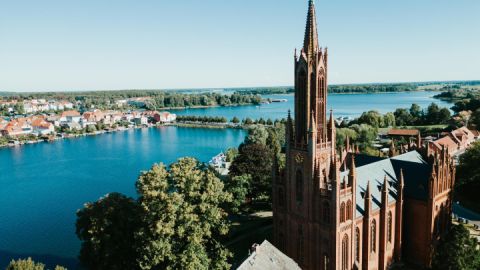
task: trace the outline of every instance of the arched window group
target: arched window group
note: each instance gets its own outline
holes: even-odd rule
[[[391,210],[388,214],[387,221],[387,239],[390,244],[392,241],[392,215]]]
[[[374,219],[371,224],[370,232],[371,236],[370,239],[371,240],[370,245],[370,251],[371,253],[375,253],[376,251],[376,222]]]
[[[348,244],[348,235],[345,235],[342,241],[342,268],[340,269],[347,270],[348,268],[348,251],[349,253]]]
[[[297,203],[302,203],[303,201],[303,176],[301,171],[299,170],[297,170],[296,175],[296,199]]]
[[[352,219],[352,203],[350,200],[346,203],[348,204],[342,203],[341,202],[340,211],[340,222],[344,222],[348,220]]]

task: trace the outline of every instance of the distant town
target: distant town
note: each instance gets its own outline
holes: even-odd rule
[[[16,100],[0,101],[0,107],[11,116],[0,118],[0,146],[5,145],[15,145],[27,143],[32,143],[45,140],[54,140],[58,138],[71,137],[87,134],[96,134],[137,127],[144,127],[174,122],[177,115],[164,111],[138,110],[129,110],[125,111],[117,110],[107,110],[93,109],[82,112],[76,109],[80,107],[80,102],[74,103],[63,100],[32,99],[22,101]],[[118,100],[116,103],[119,108],[131,104],[137,104],[144,102],[145,98],[133,98],[126,100]]]

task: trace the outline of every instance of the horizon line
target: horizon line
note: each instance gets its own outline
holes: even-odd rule
[[[244,89],[264,88],[289,87],[294,87],[294,85],[272,85],[270,86],[249,86],[227,87],[210,87],[188,88],[149,88],[113,89],[99,89],[67,90],[50,90],[28,91],[20,91],[0,90],[0,93],[13,93],[17,94],[40,93],[56,93],[67,92],[71,93],[80,92],[91,92],[124,91],[177,91],[198,90],[211,90]],[[376,85],[381,85],[404,84],[417,84],[448,83],[471,82],[479,82],[480,84],[480,79],[470,79],[468,80],[439,80],[417,81],[402,81],[380,82],[352,83],[338,83],[328,84],[328,86],[343,86]]]

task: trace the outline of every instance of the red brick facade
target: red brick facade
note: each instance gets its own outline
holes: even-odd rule
[[[295,57],[295,122],[289,113],[286,132],[286,169],[276,169],[273,186],[274,241],[276,246],[299,264],[302,269],[385,269],[394,262],[403,259],[422,266],[429,266],[435,243],[448,226],[451,209],[451,188],[454,182],[454,168],[453,163],[446,151],[431,157],[420,154],[428,152],[422,149],[387,159],[382,159],[357,155],[349,144],[341,151],[336,150],[336,138],[334,121],[332,112],[327,122],[327,50],[319,47],[314,3],[310,1],[303,49]]]

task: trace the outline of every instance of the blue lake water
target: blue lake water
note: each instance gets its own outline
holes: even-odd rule
[[[243,141],[245,134],[244,130],[222,129],[206,129],[163,127],[159,128],[132,130],[116,133],[85,137],[13,148],[0,149],[0,270],[4,267],[11,257],[32,256],[44,261],[62,262],[71,266],[71,261],[55,257],[51,258],[42,255],[52,255],[64,258],[75,258],[79,250],[79,242],[75,234],[76,210],[82,208],[85,202],[93,201],[110,192],[120,192],[131,196],[135,195],[134,184],[141,170],[149,169],[152,164],[162,162],[169,164],[184,156],[193,156],[205,162],[228,147],[237,146]]]
[[[12,258],[31,256],[45,262],[60,263],[74,270],[79,247],[79,242],[75,234],[75,213],[86,202],[93,201],[110,192],[120,192],[131,196],[135,195],[134,184],[141,170],[149,169],[153,163],[163,162],[167,165],[184,156],[193,156],[202,161],[206,161],[226,148],[239,145],[246,133],[241,130],[224,130],[164,127],[128,131],[59,141],[52,143],[44,143],[13,148],[0,149],[0,270]],[[336,116],[358,116],[361,112],[374,109],[384,113],[399,107],[409,108],[412,103],[416,103],[425,108],[432,102],[436,102],[440,105],[450,107],[451,105],[431,98],[436,92],[415,92],[409,93],[355,94],[329,94],[329,106],[333,107]],[[271,98],[286,98],[289,102],[268,104],[256,106],[220,107],[215,108],[178,110],[174,112],[181,115],[202,115],[247,118],[269,118],[274,119],[286,117],[288,108],[293,110],[293,95],[275,95]]]
[[[335,117],[343,116],[346,117],[358,117],[362,112],[370,110],[376,110],[382,113],[392,112],[397,108],[409,108],[414,102],[423,108],[427,108],[432,102],[436,102],[439,106],[451,108],[452,104],[434,98],[432,97],[440,92],[424,91],[426,92],[406,92],[386,93],[364,94],[328,94],[328,106],[333,109]],[[219,116],[224,116],[230,119],[235,116],[241,119],[248,117],[252,118],[277,119],[286,118],[289,108],[293,115],[294,104],[294,94],[288,94],[286,95],[266,95],[262,97],[266,98],[287,99],[287,102],[245,106],[202,108],[175,110],[173,112],[179,115],[196,115]]]

